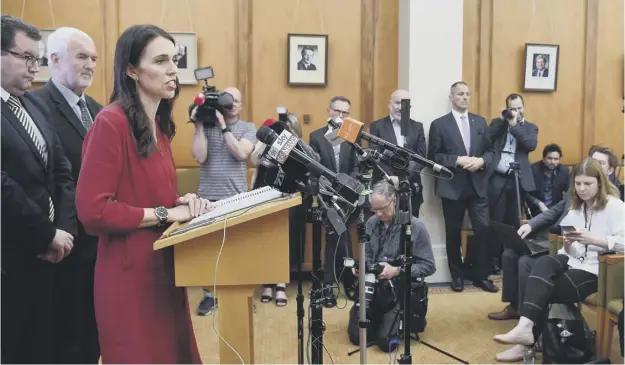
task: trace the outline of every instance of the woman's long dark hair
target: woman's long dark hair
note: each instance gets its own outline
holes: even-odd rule
[[[135,80],[128,76],[127,71],[129,66],[138,67],[141,56],[149,43],[156,37],[163,37],[175,44],[173,37],[161,28],[153,25],[134,25],[123,32],[117,42],[114,59],[114,86],[110,99],[110,103],[119,103],[128,117],[133,137],[137,143],[137,150],[140,156],[148,157],[156,145],[150,126],[150,120],[139,97]],[[162,99],[157,109],[157,122],[160,129],[171,140],[175,134],[175,125],[172,119],[173,104],[179,93],[179,86],[177,81],[175,96],[170,100]]]

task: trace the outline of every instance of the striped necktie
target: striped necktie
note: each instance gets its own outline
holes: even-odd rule
[[[46,166],[47,166],[48,154],[46,142],[35,124],[29,116],[27,115],[18,98],[12,95],[7,100],[8,106],[14,113],[24,128],[39,152]],[[55,212],[54,205],[52,200],[49,196],[49,217],[50,221],[54,222]]]

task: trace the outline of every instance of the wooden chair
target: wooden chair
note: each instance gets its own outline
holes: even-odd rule
[[[600,347],[597,347],[597,358],[602,358],[609,357],[613,340],[614,328],[618,321],[618,315],[623,309],[624,287],[624,278],[623,274],[624,266],[624,254],[616,254],[614,255],[604,255],[599,257],[600,273],[599,282],[599,286],[604,289],[601,297],[600,314],[602,322],[597,330],[597,337],[600,341]]]
[[[596,344],[597,358],[608,357],[612,341],[613,329],[614,325],[617,321],[617,316],[623,308],[623,254],[619,255],[605,255],[599,257],[599,262],[598,285],[597,292],[590,295],[579,304],[581,310],[583,306],[594,312],[596,317]],[[564,245],[564,240],[562,236],[554,234],[549,234],[550,246],[550,253],[555,254]],[[610,302],[611,308],[607,309]]]

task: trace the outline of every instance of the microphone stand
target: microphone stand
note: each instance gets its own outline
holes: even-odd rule
[[[311,223],[312,221],[312,255],[313,253],[312,272],[313,280],[310,295],[310,308],[311,320],[309,323],[309,337],[312,336],[312,347],[311,362],[314,364],[323,364],[323,340],[322,303],[323,299],[320,273],[321,269],[321,231],[323,219],[323,213],[319,203],[319,178],[311,176],[309,182],[312,192]]]
[[[304,305],[304,301],[302,279],[303,248],[305,240],[305,235],[306,219],[300,220],[298,219],[297,225],[299,226],[298,232],[297,253],[296,251],[297,258],[296,262],[297,282],[297,294],[296,299],[297,307],[296,311],[298,320],[297,332],[298,344],[298,364],[303,365],[304,363],[304,325],[303,323],[305,314]],[[294,208],[298,210],[304,207],[299,206]]]

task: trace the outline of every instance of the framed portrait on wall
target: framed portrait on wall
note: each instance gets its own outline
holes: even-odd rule
[[[176,61],[178,68],[178,74],[179,84],[184,85],[197,84],[197,80],[195,78],[194,71],[198,66],[197,39],[195,33],[170,32],[170,33],[175,40],[177,50]]]
[[[287,81],[289,86],[327,86],[328,41],[328,35],[299,34],[288,34],[287,65]]]
[[[525,48],[525,64],[524,91],[554,92],[557,88],[558,63],[559,59],[559,45],[526,43]]]
[[[39,43],[39,52],[42,60],[39,66],[39,72],[34,76],[33,82],[46,82],[50,79],[51,75],[50,71],[48,67],[47,44],[47,40],[49,36],[56,29],[40,29],[40,31],[42,38]]]

